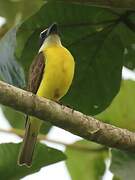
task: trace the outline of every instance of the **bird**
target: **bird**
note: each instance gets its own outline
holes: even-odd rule
[[[51,100],[57,102],[66,94],[70,88],[71,85],[74,78],[75,64],[74,58],[68,49],[63,46],[61,42],[61,39],[59,34],[58,25],[55,21],[46,29],[40,33],[40,47],[37,55],[33,61],[29,69],[28,77],[27,90],[38,96],[46,98]],[[27,115],[25,129],[25,133],[19,155],[18,160],[18,165],[22,166],[23,165],[28,166],[26,167],[31,167],[32,163],[35,146],[37,141],[37,137],[40,130],[41,124],[42,126],[42,121],[35,117]]]

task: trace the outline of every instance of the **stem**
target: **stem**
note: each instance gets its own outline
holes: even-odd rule
[[[104,147],[96,148],[90,148],[87,146],[75,144],[70,144],[60,141],[48,138],[47,136],[43,134],[39,134],[38,137],[38,139],[39,141],[44,140],[51,143],[62,145],[76,150],[88,152],[99,152],[108,150],[108,148],[103,146]],[[23,138],[24,136],[25,131],[20,129],[17,129],[13,128],[9,130],[1,129],[0,127],[0,132],[8,133],[11,134],[15,134]]]

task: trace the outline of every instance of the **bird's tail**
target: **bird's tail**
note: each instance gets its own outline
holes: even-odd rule
[[[33,123],[35,122],[30,120],[31,119],[28,119],[26,124],[26,128],[25,135],[23,141],[23,142],[19,156],[18,160],[18,164],[21,165],[25,165],[29,167],[31,166],[32,162],[33,155],[36,143],[39,130],[39,126],[38,128],[37,123]],[[38,121],[39,123],[39,120]]]

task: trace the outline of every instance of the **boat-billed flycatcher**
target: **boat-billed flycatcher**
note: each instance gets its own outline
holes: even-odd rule
[[[59,101],[67,92],[72,82],[74,74],[74,65],[75,67],[74,59],[70,52],[61,44],[61,42],[60,38],[58,34],[58,28],[56,23],[54,23],[47,29],[40,33],[40,43],[41,41],[40,48],[38,54],[32,64],[29,71],[28,85],[28,89],[27,90],[32,92],[37,95],[43,97],[56,101]],[[42,122],[36,118],[34,117],[30,117],[28,116],[27,118],[25,135],[23,141],[22,147],[19,156],[18,164],[21,165],[31,166],[32,162],[32,159],[36,142],[38,133]]]

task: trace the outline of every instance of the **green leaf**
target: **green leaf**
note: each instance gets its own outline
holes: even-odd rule
[[[112,124],[118,127],[125,128],[134,131],[135,129],[135,113],[134,109],[135,105],[135,82],[131,80],[123,80],[121,84],[121,88],[119,92],[115,98],[110,106],[104,111],[95,117],[98,118],[100,120],[104,121],[104,122]]]
[[[122,179],[116,176],[113,176],[113,180],[120,180]]]
[[[26,63],[30,64],[32,62],[32,58],[38,51],[39,46],[38,48],[39,33],[50,25],[52,22],[57,21],[59,24],[61,30],[61,34],[63,41],[64,44],[67,45],[73,43],[77,40],[80,40],[81,38],[80,34],[83,32],[84,36],[91,34],[91,29],[99,28],[103,28],[104,22],[103,23],[99,23],[99,25],[93,26],[92,23],[96,24],[100,20],[107,20],[105,21],[112,20],[116,21],[116,16],[111,13],[107,10],[99,8],[92,7],[80,5],[76,5],[71,3],[64,3],[58,2],[60,3],[46,3],[38,12],[23,23],[20,27],[17,34],[17,46],[16,53],[19,60],[23,65],[26,69],[28,68]],[[25,53],[28,49],[26,48],[29,48],[29,53]],[[69,28],[73,29],[72,30],[71,32]],[[81,12],[81,17],[80,14],[80,10]],[[98,11],[98,14],[95,12]],[[65,36],[65,32],[66,30],[66,34]],[[31,46],[32,44],[32,48],[30,48]],[[34,42],[33,44],[31,43]]]
[[[118,92],[120,87],[121,77],[121,72],[123,60],[123,49],[120,41],[118,36],[114,33],[110,33],[110,29],[105,29],[105,30],[97,33],[89,37],[79,44],[75,44],[74,48],[71,47],[77,61],[76,64],[76,70],[73,84],[68,94],[64,98],[64,102],[67,104],[71,104],[72,107],[87,114],[95,115],[104,110],[111,102],[114,97]]]
[[[11,26],[18,22],[18,21],[23,20],[30,16],[32,14],[37,11],[44,2],[41,0],[33,0],[32,3],[30,1],[24,0],[14,0],[16,1],[12,0],[0,0],[0,16],[2,16],[6,18],[8,25],[9,26]]]
[[[68,0],[68,4],[69,2],[80,3],[85,4],[90,6],[90,5],[99,7],[102,6],[100,7],[105,7],[115,9],[116,7],[116,10],[120,10],[119,11],[123,9],[124,10],[131,9],[131,10],[135,9],[135,1],[133,0],[121,0],[123,1],[119,0],[117,1],[113,0],[110,2],[111,1],[101,0],[94,0],[96,1],[88,0]],[[60,0],[49,0],[49,1],[53,1],[57,2],[55,1],[60,1]],[[66,3],[66,0],[62,0],[61,1],[65,1]]]
[[[23,23],[20,28],[17,34],[17,47],[16,54],[20,63],[22,64],[24,68],[26,73],[27,73],[32,60],[38,51],[38,40],[39,32],[44,29],[48,27],[51,23],[55,21],[59,23],[61,34],[61,38],[64,46],[68,48],[74,56],[76,64],[76,68],[74,80],[69,92],[62,100],[64,104],[67,104],[74,108],[87,114],[96,114],[104,110],[110,103],[114,97],[117,93],[119,89],[121,78],[121,71],[123,63],[123,54],[124,50],[118,35],[115,34],[115,22],[117,18],[112,12],[107,9],[100,8],[88,6],[82,4],[66,3],[58,2],[60,3],[46,3],[40,10],[40,11]]]
[[[22,113],[14,110],[14,109],[4,106],[2,106],[2,110],[6,118],[10,124],[13,128],[22,129],[26,128],[25,127],[25,115]]]
[[[40,133],[45,134],[47,134],[50,130],[52,128],[52,124],[51,124],[48,122],[43,122],[43,124],[42,124],[40,129]]]
[[[66,162],[67,167],[72,179],[73,180],[100,180],[103,175],[105,171],[105,162],[104,164],[105,159],[108,156],[107,151],[95,151],[95,152],[76,149],[71,149],[73,148],[69,147],[66,150],[66,154],[68,158]],[[95,149],[102,148],[102,146],[94,143],[82,140],[77,142],[73,145],[79,146],[78,145],[88,148],[92,149],[95,148]]]
[[[117,27],[117,32],[120,38],[124,48],[125,48],[124,55],[124,66],[133,70],[135,67],[135,31],[134,31],[125,25],[126,24],[120,23]]]
[[[2,79],[2,80],[19,87],[24,87],[25,83],[24,74],[22,68],[17,62],[14,56],[14,51],[16,44],[16,28],[13,28],[1,39],[0,44],[0,79]]]
[[[116,179],[125,180],[134,180],[135,178],[135,154],[117,150],[112,150],[112,161],[110,169],[114,175],[118,178]]]
[[[34,152],[34,157],[32,166],[29,168],[22,166],[21,167],[17,165],[17,160],[20,147],[20,144],[9,143],[5,143],[0,145],[0,176],[2,180],[17,180],[29,174],[31,174],[38,171],[43,167],[60,161],[65,159],[65,155],[62,152],[52,148],[48,147],[47,146],[40,143],[37,144],[35,154]]]

